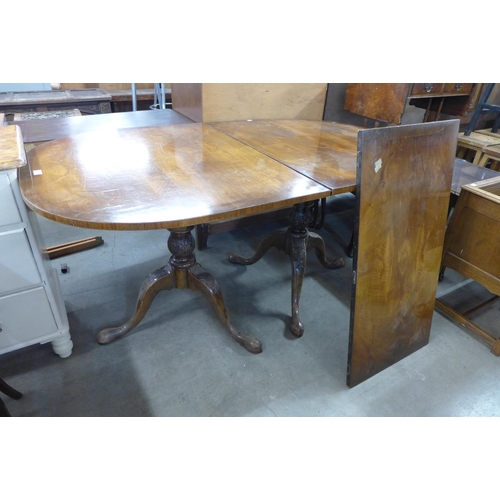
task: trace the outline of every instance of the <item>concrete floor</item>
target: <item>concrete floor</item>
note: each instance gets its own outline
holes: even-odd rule
[[[349,327],[351,260],[346,258],[346,268],[326,271],[310,254],[301,299],[301,316],[306,328],[303,338],[295,340],[287,330],[290,311],[290,264],[286,256],[272,249],[261,261],[247,268],[228,263],[226,256],[232,250],[249,257],[265,234],[281,225],[273,222],[209,237],[209,248],[196,254],[199,262],[219,280],[234,327],[263,341],[264,352],[253,356],[231,339],[203,298],[193,292],[176,290],[159,294],[142,323],[126,337],[105,347],[97,344],[94,337],[101,328],[122,324],[131,314],[143,279],[167,261],[167,231],[121,232],[82,230],[39,218],[47,247],[91,235],[101,235],[106,243],[99,247],[51,261],[56,270],[64,263],[70,268],[67,274],[59,273],[74,345],[73,355],[61,360],[48,344],[32,346],[0,356],[1,376],[25,396],[18,402],[2,397],[13,416],[384,416],[500,416],[500,359],[491,354],[488,347],[440,313],[435,311],[429,345],[351,390],[345,384]],[[344,254],[337,235],[344,241],[349,241],[354,211],[354,196],[344,195],[330,199],[327,220],[320,233],[325,239],[330,256]],[[474,282],[455,292],[457,302],[479,298],[485,292]],[[449,269],[439,287],[438,296],[456,288],[464,279]],[[487,325],[498,323],[498,303],[482,315]]]

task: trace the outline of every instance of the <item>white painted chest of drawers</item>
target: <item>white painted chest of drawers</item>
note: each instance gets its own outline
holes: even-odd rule
[[[24,204],[18,185],[17,168],[21,168],[26,162],[21,134],[17,126],[0,126],[0,355],[33,344],[51,342],[54,351],[63,358],[71,355],[73,345],[70,336],[67,315],[63,301],[58,277],[48,258],[35,214]]]

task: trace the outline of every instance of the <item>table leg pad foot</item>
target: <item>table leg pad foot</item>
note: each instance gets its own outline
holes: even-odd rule
[[[297,314],[295,317],[292,317],[292,321],[290,326],[290,330],[293,335],[298,338],[302,337],[305,329],[303,324]]]
[[[188,270],[188,288],[201,293],[209,303],[229,333],[231,337],[253,354],[257,354],[262,352],[262,345],[260,341],[253,337],[249,337],[242,334],[231,324],[218,283],[213,276],[203,269],[198,263]]]

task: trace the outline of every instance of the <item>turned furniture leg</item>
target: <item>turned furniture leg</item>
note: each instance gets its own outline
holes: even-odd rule
[[[345,266],[343,258],[338,258],[331,262],[327,260],[324,241],[318,234],[308,232],[308,225],[311,219],[311,212],[314,202],[308,202],[294,205],[290,220],[290,227],[286,230],[280,230],[265,237],[252,257],[244,258],[234,253],[228,254],[229,261],[236,264],[249,265],[256,263],[270,248],[276,248],[285,252],[290,258],[292,269],[292,318],[290,329],[293,334],[298,337],[303,336],[304,328],[299,315],[299,304],[306,264],[307,250],[313,248],[320,263],[325,267],[331,269],[335,269]]]
[[[120,338],[127,334],[141,322],[159,291],[177,289],[188,289],[201,293],[208,301],[220,320],[234,339],[252,353],[262,353],[262,346],[259,340],[243,335],[231,325],[224,303],[220,288],[215,278],[206,271],[197,263],[194,255],[195,243],[191,231],[194,226],[190,227],[170,230],[170,235],[168,241],[168,248],[172,254],[167,264],[161,268],[153,272],[143,283],[140,290],[134,313],[128,321],[122,325],[117,327],[104,329],[97,334],[97,341],[101,344],[107,344]]]

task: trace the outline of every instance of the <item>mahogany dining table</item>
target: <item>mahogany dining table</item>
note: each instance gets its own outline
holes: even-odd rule
[[[302,325],[298,316],[298,299],[304,271],[307,240],[315,240],[314,247],[323,264],[338,267],[344,264],[342,258],[330,263],[324,258],[324,243],[315,238],[308,238],[307,221],[304,217],[313,201],[332,195],[332,188],[251,147],[208,124],[189,123],[136,128],[108,129],[64,137],[41,144],[28,152],[28,166],[20,171],[20,186],[26,204],[38,214],[61,223],[87,228],[110,230],[132,230],[165,229],[169,231],[168,245],[171,255],[167,264],[154,272],[143,282],[132,317],[122,325],[104,329],[97,334],[99,344],[106,344],[122,337],[140,323],[159,290],[188,289],[201,293],[210,304],[231,336],[251,353],[262,352],[262,344],[258,339],[244,335],[231,324],[217,280],[197,263],[192,229],[197,225],[267,212],[294,205],[297,217],[289,232],[293,267],[292,280],[299,285],[292,288],[298,292],[292,302],[293,325]],[[352,174],[355,178],[355,154],[352,160]]]
[[[314,203],[329,196],[349,192],[356,193],[356,217],[354,230],[353,281],[347,381],[350,388],[415,351],[428,342],[447,208],[451,187],[458,121],[410,125],[368,130],[338,123],[303,120],[253,120],[234,122],[167,124],[172,120],[185,120],[175,113],[163,124],[134,126],[134,116],[124,128],[111,124],[85,134],[85,116],[70,134],[37,146],[28,153],[28,166],[20,171],[20,187],[27,205],[41,215],[59,222],[87,228],[118,230],[168,229],[169,263],[154,272],[143,282],[133,315],[124,324],[102,330],[96,338],[102,345],[123,337],[139,324],[159,291],[188,288],[204,295],[231,336],[251,353],[262,352],[260,340],[242,334],[231,324],[217,280],[196,262],[193,227],[219,223],[291,208],[289,228],[266,236],[250,259],[230,253],[230,262],[247,265],[257,262],[272,246],[284,251],[290,258],[292,270],[292,309],[290,330],[299,338],[305,330],[299,316],[299,302],[308,250],[314,250],[322,266],[333,269],[346,265],[342,258],[327,259],[323,238],[309,230]]]

